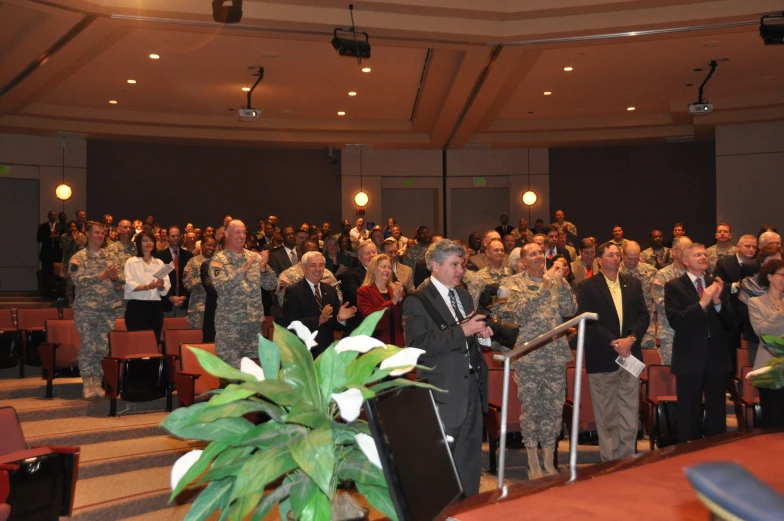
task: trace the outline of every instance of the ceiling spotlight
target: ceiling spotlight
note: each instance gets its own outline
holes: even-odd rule
[[[149,58],[155,60],[157,60],[161,57],[157,54],[151,54],[150,53]]]
[[[636,110],[636,107],[632,106],[628,106],[630,107],[627,107],[627,111],[632,111]]]
[[[248,87],[243,87],[240,89],[244,92],[249,92],[251,89]]]
[[[356,58],[360,64],[362,59],[369,59],[371,55],[371,50],[368,33],[357,31],[355,27],[353,16],[353,4],[349,4],[351,20],[351,27],[347,29],[335,28],[333,32],[332,47],[342,56]],[[339,34],[346,36],[339,36]]]
[[[339,116],[344,116],[346,113],[343,111],[338,111],[337,114]]]
[[[569,66],[566,67],[565,66],[563,70],[567,72],[573,71],[573,67]]]
[[[545,96],[549,96],[552,95],[552,92],[548,91],[546,91],[543,93]]]
[[[115,105],[118,103],[117,100],[109,100],[109,103]]]
[[[129,84],[135,84],[138,82],[134,79],[128,79],[127,82]]]
[[[230,0],[230,5],[223,5],[229,0],[213,0],[212,3],[214,21],[220,23],[229,24],[238,23],[242,18],[242,0]]]
[[[371,72],[371,68],[367,67],[363,68],[360,70],[364,73],[368,73]]]
[[[352,96],[356,96],[357,94],[357,92],[353,91],[347,93],[349,94],[347,95]]]

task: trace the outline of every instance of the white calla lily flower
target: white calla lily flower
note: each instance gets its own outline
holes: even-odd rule
[[[257,364],[247,357],[243,357],[241,360],[240,369],[243,373],[249,374],[255,377],[257,381],[261,381],[265,380],[265,376],[262,368]]]
[[[416,366],[418,358],[426,352],[422,349],[410,347],[407,347],[394,355],[384,360],[379,366],[381,370],[394,369],[390,374],[392,376],[398,376],[409,372]]]
[[[294,321],[286,328],[295,332],[295,333],[305,345],[309,350],[313,347],[318,345],[315,339],[318,333],[318,330],[312,332],[300,321]]]
[[[382,470],[380,459],[375,442],[371,436],[363,433],[356,433],[355,438],[357,444],[370,462],[372,464]]]
[[[335,347],[335,352],[340,353],[348,351],[353,351],[361,353],[366,353],[371,350],[378,347],[386,349],[386,344],[370,336],[364,335],[360,335],[356,336],[350,336],[342,338]]]
[[[201,450],[193,450],[180,457],[173,465],[171,473],[171,489],[174,490],[180,481],[191,467],[198,461],[203,451]]]
[[[364,400],[360,390],[353,388],[338,394],[332,394],[331,397],[337,404],[340,411],[340,415],[345,421],[350,422],[356,420],[359,416],[362,404]]]
[[[761,375],[773,369],[773,366],[766,366],[759,369],[751,371],[752,372],[747,373],[746,378],[752,380],[757,376]]]

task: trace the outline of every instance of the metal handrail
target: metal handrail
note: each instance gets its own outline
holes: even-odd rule
[[[576,364],[574,393],[574,404],[572,414],[572,431],[570,435],[570,455],[569,459],[570,471],[570,483],[574,482],[577,477],[576,469],[577,459],[577,442],[581,391],[585,325],[587,319],[595,321],[599,318],[597,313],[586,312],[571,319],[515,349],[507,353],[493,355],[496,361],[503,361],[504,367],[500,443],[498,470],[498,488],[504,490],[499,499],[506,497],[507,491],[503,484],[505,466],[509,381],[511,366],[511,360],[535,348],[577,324],[578,326],[577,357]]]

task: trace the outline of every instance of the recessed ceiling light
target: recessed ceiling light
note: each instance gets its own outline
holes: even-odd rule
[[[363,73],[367,73],[371,72],[371,68],[367,67],[361,69]]]
[[[548,91],[546,91],[543,93],[545,96],[549,96],[552,95],[552,92]]]
[[[161,57],[157,54],[151,54],[150,53],[149,58],[155,60],[157,60]]]
[[[627,111],[633,111],[637,108],[633,106],[629,106],[628,108],[627,106]]]
[[[564,71],[568,72],[573,71],[573,67],[569,66],[565,66],[567,67],[564,67]]]
[[[262,55],[262,57],[266,58],[270,58],[270,59],[279,57],[278,56],[278,53],[274,52],[264,52]]]
[[[346,113],[343,111],[339,111],[338,110],[337,115],[342,116],[344,116]]]
[[[353,91],[348,92],[348,95],[351,96],[356,96],[357,94],[357,92]]]
[[[294,110],[290,109],[283,109],[282,112],[284,114],[293,114],[294,112]]]
[[[109,100],[109,103],[114,105],[118,104],[117,100]]]
[[[242,87],[241,90],[245,92],[249,92],[251,89],[248,87]]]
[[[700,72],[704,69],[700,68],[696,68],[695,67],[694,72]]]
[[[135,84],[138,82],[134,79],[129,79],[128,78],[127,83],[131,84]]]
[[[709,41],[705,43],[704,42],[704,46],[709,47],[715,47],[717,46],[722,42],[718,41]]]

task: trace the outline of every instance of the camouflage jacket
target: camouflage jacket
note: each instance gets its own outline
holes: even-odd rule
[[[261,272],[257,260],[253,262],[247,272],[243,273],[241,269],[248,258],[258,254],[245,249],[240,253],[234,253],[227,249],[215,254],[211,260],[209,272],[213,285],[218,295],[218,300],[215,321],[221,320],[234,323],[241,322],[262,322],[264,317],[261,288],[272,290],[276,288],[277,279],[273,270],[267,265]]]
[[[706,248],[706,253],[709,263],[709,268],[707,273],[713,274],[718,260],[725,257],[729,257],[733,256],[737,254],[737,248],[732,245],[726,250],[719,250],[717,245],[713,245],[713,246]]]
[[[504,266],[498,269],[492,269],[488,266],[473,273],[468,281],[464,275],[464,281],[473,301],[474,309],[477,309],[479,298],[486,284],[499,284],[505,279],[511,276],[512,272],[508,267]],[[467,270],[466,273],[472,273]]]
[[[110,311],[122,304],[117,297],[117,290],[124,285],[124,276],[122,267],[114,256],[104,249],[93,251],[88,247],[76,252],[71,258],[68,269],[76,291],[76,296],[73,306],[74,310]],[[118,275],[116,280],[106,279],[102,281],[97,277],[111,265],[118,266]]]

